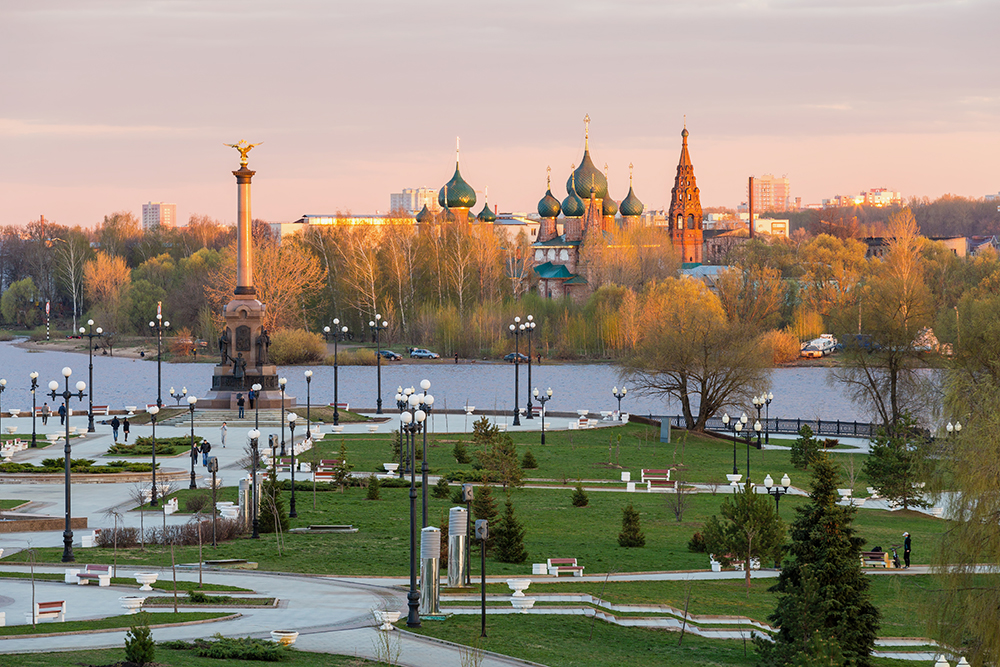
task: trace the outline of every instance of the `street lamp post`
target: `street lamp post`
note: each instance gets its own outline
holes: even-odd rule
[[[540,393],[537,387],[532,391],[535,398],[541,407],[541,411],[540,415],[541,419],[541,444],[545,446],[545,405],[547,401],[551,400],[553,392],[551,388],[548,388],[544,394]]]
[[[613,395],[618,401],[618,410],[619,420],[621,417],[621,400],[625,397],[627,392],[627,387],[623,386],[619,394],[617,386],[615,386],[612,391]]]
[[[790,484],[790,479],[786,472],[783,476],[780,483],[780,487],[773,486],[773,480],[769,473],[764,480],[764,485],[768,494],[774,496],[776,504],[776,513],[779,513],[779,505],[780,497],[788,492]]]
[[[94,322],[91,318],[87,323],[89,330],[82,327],[79,328],[79,333],[88,338],[89,358],[89,380],[90,387],[88,417],[88,432],[91,433],[95,432],[93,408],[93,338],[100,338],[103,334],[103,329],[98,327],[95,334],[93,328]]]
[[[188,406],[190,414],[190,433],[191,451],[192,455],[191,462],[190,480],[189,489],[196,489],[195,462],[196,464],[194,433],[194,417],[195,407],[198,400],[197,396],[190,396],[188,399]]]
[[[158,507],[157,495],[156,474],[156,418],[160,408],[156,406],[151,406],[148,411],[151,416],[152,432],[152,486],[150,507]]]
[[[36,435],[36,390],[38,386],[38,382],[39,372],[33,372],[29,375],[31,382],[30,390],[32,397],[32,438],[30,448],[37,448]]]
[[[509,329],[515,340],[515,353],[514,357],[515,379],[514,413],[512,425],[516,426],[520,426],[519,411],[519,338],[524,332],[524,326],[521,322],[521,317],[514,317],[514,323],[509,325]]]
[[[381,358],[380,349],[380,332],[388,328],[388,322],[381,320],[381,315],[376,314],[374,320],[369,322],[369,327],[375,331],[376,335],[376,351],[377,373],[377,405],[376,414],[383,414],[382,408],[381,387],[381,366],[380,362]]]
[[[0,398],[6,389],[7,381],[4,377],[4,379],[0,379]],[[2,404],[0,404],[0,432],[2,432]]]
[[[252,456],[251,478],[252,486],[251,500],[252,506],[252,539],[259,539],[258,499],[257,496],[257,470],[259,463],[259,443],[260,431],[256,427],[248,433],[251,440]]]
[[[769,406],[773,399],[773,393],[770,391],[766,393],[764,402],[765,404],[765,420],[764,424],[765,436],[764,440],[765,444],[769,444]]]
[[[281,395],[281,428],[280,451],[280,456],[284,457],[286,455],[284,433],[285,409],[285,389],[288,379],[283,377],[279,379],[279,388]]]
[[[324,334],[328,342],[332,334],[335,348],[334,361],[334,425],[339,425],[339,410],[338,405],[339,401],[338,390],[338,342],[342,334],[345,334],[349,331],[347,326],[338,329],[340,322],[336,317],[333,321],[335,327],[331,330],[329,326],[324,327]]]
[[[765,405],[766,399],[766,394],[762,394],[761,396],[753,396],[752,402],[757,412],[756,424],[760,424],[761,413]],[[756,445],[757,449],[761,449],[762,443],[761,430],[757,428],[757,441]]]
[[[722,420],[724,427],[733,431],[734,460],[733,467],[733,474],[734,476],[738,475],[736,446],[737,442],[737,435],[743,426],[739,418],[734,420],[726,413],[723,414]],[[733,425],[729,426],[732,421]]]
[[[162,337],[163,330],[170,327],[169,321],[164,321],[158,305],[158,310],[155,321],[149,321],[149,327],[156,333],[157,339],[157,408],[162,407],[162,386],[161,359]]]
[[[427,427],[429,422],[425,421],[423,429],[422,468],[422,527],[426,528],[429,525],[428,520],[428,462]],[[425,419],[429,419],[430,414],[434,401],[434,397],[427,392],[431,384],[429,380],[425,379],[421,381],[421,387],[424,392],[421,398],[421,402],[425,415]]]
[[[311,435],[310,403],[310,391],[313,372],[312,370],[306,370],[304,373],[307,384],[307,428],[305,437],[310,439]],[[294,448],[294,440],[293,442],[293,450]]]
[[[65,366],[62,370],[65,387],[63,392],[59,393],[59,383],[54,380],[49,382],[50,396],[54,400],[59,397],[63,398],[66,417],[65,422],[64,462],[65,498],[65,521],[63,537],[64,547],[62,562],[73,562],[74,558],[72,547],[73,537],[71,526],[71,458],[70,432],[69,425],[70,419],[69,398],[76,397],[82,401],[85,396],[86,383],[79,381],[76,385],[77,393],[72,393],[69,388],[69,379],[72,374],[71,368]],[[5,386],[6,380],[0,380],[0,387]]]
[[[745,438],[747,455],[746,482],[748,485],[750,482],[750,449],[752,438],[755,432],[759,440],[762,427],[760,421],[755,421],[752,428],[744,423]],[[741,421],[746,417],[745,412],[741,417]]]
[[[187,388],[183,387],[181,392],[175,392],[174,387],[171,387],[169,391],[170,396],[176,401],[178,408],[181,401],[187,396],[188,392]]]
[[[946,426],[946,430],[949,436],[956,437],[959,435],[963,427],[961,423],[957,419],[954,424],[949,421]]]
[[[400,479],[403,479],[404,474],[407,470],[409,460],[408,455],[409,438],[404,438],[404,433],[401,429],[400,434],[400,462],[398,470]],[[401,413],[407,408],[409,398],[414,392],[413,388],[405,388],[399,387],[396,396],[397,407]]]
[[[291,456],[291,463],[290,467],[291,475],[291,496],[289,518],[297,518],[295,494],[295,456],[294,433],[295,422],[298,416],[295,412],[290,412],[287,417],[291,442],[290,446]]]
[[[418,409],[421,397],[414,393],[408,397],[409,410],[403,411],[400,416],[401,424],[401,430],[407,433],[412,444],[409,449],[410,475],[410,588],[407,596],[408,602],[408,608],[407,627],[420,627],[421,623],[418,610],[419,602],[419,594],[416,584],[417,573],[416,568],[416,504],[414,443],[416,433],[423,426],[426,415],[423,410]]]
[[[524,327],[524,331],[527,335],[528,349],[528,362],[527,387],[531,387],[532,347],[532,335],[536,325],[532,315],[528,315]],[[527,405],[526,419],[533,419],[532,402],[532,396],[529,390]]]
[[[259,416],[260,396],[260,392],[262,388],[262,385],[258,383],[254,383],[251,388],[254,392],[256,398],[254,403],[255,413],[255,429],[259,430]]]

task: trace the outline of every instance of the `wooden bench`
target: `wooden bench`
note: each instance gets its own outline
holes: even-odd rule
[[[335,407],[339,410],[349,411],[350,403],[329,403],[329,407]]]
[[[547,560],[547,569],[549,575],[558,576],[566,571],[574,576],[582,577],[584,568],[583,566],[577,566],[577,558],[551,558]]]
[[[36,602],[33,607],[33,612],[25,612],[26,623],[36,623],[41,620],[46,619],[54,619],[58,622],[64,622],[66,611],[66,601]]]
[[[861,566],[882,567],[887,569],[891,567],[890,554],[889,552],[879,551],[871,551],[867,552],[861,552],[860,555]]]
[[[291,472],[292,458],[290,457],[279,457],[277,460],[277,467],[276,472]]]
[[[647,482],[651,480],[655,480],[670,481],[671,469],[642,469],[641,476],[641,482]]]
[[[105,416],[109,416],[109,405],[93,405],[94,414],[102,414]]]
[[[83,585],[88,584],[90,580],[98,580],[100,588],[110,586],[110,581],[111,577],[110,566],[104,565],[100,565],[88,564],[85,571],[77,574],[78,585]]]
[[[674,489],[676,485],[675,481],[660,479],[646,479],[647,491],[651,492],[655,489]]]
[[[333,482],[335,478],[335,472],[328,470],[318,470],[313,472],[313,482]]]

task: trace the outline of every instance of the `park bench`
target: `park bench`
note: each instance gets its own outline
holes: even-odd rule
[[[100,588],[110,586],[110,581],[111,577],[110,566],[104,565],[87,564],[85,572],[81,572],[76,575],[78,585],[86,585],[91,580],[98,580]]]
[[[163,506],[165,514],[170,515],[177,512],[179,510],[178,501],[178,497],[173,497],[168,500]]]
[[[532,412],[533,416],[539,416],[543,410],[542,406],[538,405],[533,405],[532,408]]]
[[[887,569],[891,567],[890,555],[889,552],[879,551],[860,552],[861,566],[882,567]]]
[[[38,602],[33,605],[33,612],[25,612],[26,623],[36,623],[41,620],[46,619],[54,619],[58,622],[64,622],[66,611],[66,601],[53,601],[49,602]]]
[[[548,575],[558,576],[565,572],[571,573],[576,576],[582,577],[584,568],[583,566],[577,566],[577,558],[548,558],[547,563]]]
[[[333,482],[335,478],[335,472],[328,470],[318,470],[313,472],[313,482]]]
[[[670,481],[671,469],[642,469],[641,476],[641,481],[645,483],[651,480],[655,480]]]
[[[277,460],[277,465],[276,472],[280,473],[283,472],[291,472],[292,458],[290,457],[279,457]]]
[[[94,405],[93,410],[95,415],[99,414],[103,414],[105,416],[109,416],[109,405]]]
[[[676,485],[675,481],[660,479],[646,479],[647,491],[651,492],[655,489],[673,489]]]
[[[339,410],[349,411],[350,403],[329,403],[329,407],[335,407]]]

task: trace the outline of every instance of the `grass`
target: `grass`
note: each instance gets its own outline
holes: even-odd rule
[[[0,627],[0,636],[13,636],[50,633],[59,633],[82,632],[111,629],[122,629],[130,627],[135,621],[135,616],[127,614],[92,620],[78,621],[68,621],[59,623],[45,622],[38,623],[34,629],[31,625],[23,625]],[[162,624],[187,622],[220,618],[230,615],[230,612],[179,612],[175,614],[171,612],[158,612],[152,615],[150,627],[154,628]]]
[[[216,592],[220,591],[231,592],[254,592],[250,589],[234,586],[207,583],[200,585],[196,582],[178,580],[177,585],[177,591],[186,593],[191,590],[205,592]],[[64,581],[64,574],[45,572],[36,572],[33,577],[37,580]],[[118,586],[140,587],[133,577],[112,577],[111,584]],[[0,578],[30,579],[32,575],[26,572],[0,572]],[[172,580],[156,581],[151,586],[152,588],[172,592],[174,586]]]
[[[11,510],[24,504],[30,501],[25,500],[14,499],[0,499],[0,510]]]
[[[486,639],[480,639],[481,617],[453,616],[442,622],[426,621],[415,632],[467,645],[477,645],[484,649],[540,663],[562,667],[649,667],[653,666],[716,667],[750,667],[758,664],[753,644],[740,641],[706,639],[686,633],[678,647],[681,634],[644,628],[620,627],[576,616],[505,615],[487,617]],[[908,667],[913,664],[905,661],[875,659],[877,667]]]
[[[125,659],[124,648],[45,653],[31,653],[16,655],[3,655],[3,663],[5,667],[63,667],[70,665],[85,667],[111,665],[122,663]],[[247,661],[240,659],[222,659],[199,657],[194,650],[170,650],[157,646],[155,657],[156,665],[166,667],[246,667]],[[358,667],[377,664],[359,658],[348,656],[306,652],[293,650],[288,653],[288,659],[279,663],[288,667]]]

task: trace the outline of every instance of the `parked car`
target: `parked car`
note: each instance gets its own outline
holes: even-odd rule
[[[390,350],[379,350],[378,354],[383,358],[392,361],[402,360],[403,356],[399,354]]]
[[[510,363],[513,363],[516,357],[519,363],[528,363],[528,358],[526,354],[520,353],[509,353],[503,357],[503,360]]]
[[[439,359],[440,355],[436,353],[430,351],[426,349],[419,348],[415,348],[410,351],[410,358],[429,359]]]

